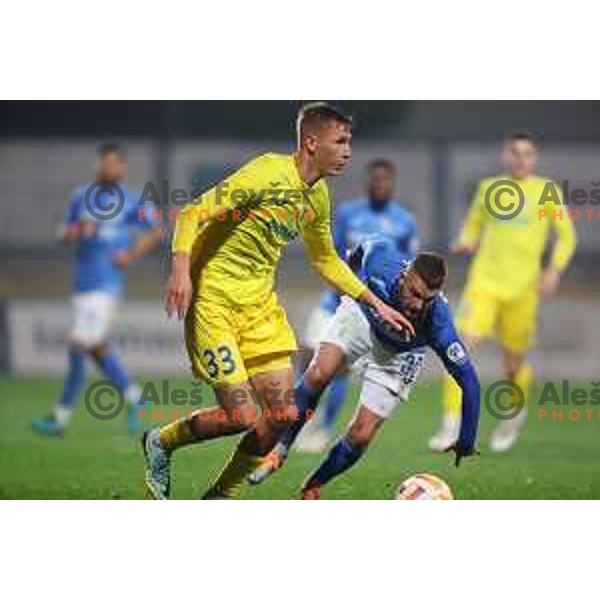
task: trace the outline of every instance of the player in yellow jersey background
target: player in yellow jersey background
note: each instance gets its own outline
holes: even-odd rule
[[[460,234],[452,249],[454,253],[473,255],[465,287],[458,307],[457,328],[472,352],[485,338],[495,337],[502,350],[504,375],[522,389],[526,405],[514,418],[500,422],[490,441],[491,450],[501,452],[510,449],[517,439],[527,414],[526,403],[534,374],[526,357],[535,343],[539,301],[539,295],[550,296],[556,291],[562,274],[574,253],[576,242],[574,226],[569,219],[555,218],[556,207],[547,191],[549,186],[562,197],[559,186],[547,178],[536,174],[539,152],[537,140],[528,133],[517,133],[508,137],[504,144],[502,159],[508,174],[481,180],[479,184]],[[428,442],[431,450],[442,451],[455,440],[459,428],[460,394],[453,382],[449,380],[445,384],[442,429]],[[542,268],[543,254],[552,228],[557,235],[547,267]]]
[[[340,292],[372,306],[392,327],[414,333],[409,321],[370,292],[336,253],[331,234],[331,202],[324,176],[339,175],[351,159],[351,119],[337,109],[326,104],[318,103],[302,108],[297,123],[298,151],[293,155],[266,154],[252,160],[220,184],[192,202],[182,211],[174,234],[172,267],[167,289],[167,311],[185,318],[186,343],[194,374],[213,386],[219,407],[148,432],[143,439],[147,487],[153,497],[166,500],[170,491],[170,459],[173,451],[182,446],[222,436],[246,432],[230,461],[206,494],[205,498],[232,498],[238,496],[243,482],[275,444],[283,428],[294,418],[292,356],[296,349],[295,337],[274,291],[275,272],[284,246],[299,235],[305,242],[311,263],[325,280]]]

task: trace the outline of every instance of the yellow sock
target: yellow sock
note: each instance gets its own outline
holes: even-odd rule
[[[461,392],[459,387],[451,377],[446,377],[444,384],[443,396],[442,401],[443,413],[445,417],[452,417],[459,420],[461,413]]]
[[[160,441],[163,447],[167,449],[172,450],[196,441],[192,433],[189,419],[182,419],[166,425],[161,428],[159,432]]]
[[[525,401],[524,405],[526,409],[527,407],[534,375],[531,364],[525,361],[524,361],[513,379],[514,383],[518,385],[523,392]]]
[[[244,482],[248,476],[262,464],[263,457],[246,453],[238,446],[226,465],[208,492],[207,496],[225,496],[229,498],[236,498],[240,496]]]

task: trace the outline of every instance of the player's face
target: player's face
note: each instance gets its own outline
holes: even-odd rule
[[[509,171],[512,177],[519,179],[526,178],[536,171],[538,159],[538,151],[535,145],[531,142],[527,140],[508,141],[504,146],[503,155],[503,164]]]
[[[322,176],[330,176],[339,175],[351,159],[351,140],[352,138],[350,126],[336,121],[330,121],[324,125],[317,135],[314,136],[313,143],[315,161]]]
[[[385,167],[375,167],[370,174],[368,189],[370,198],[376,202],[383,204],[387,202],[393,197],[394,189],[394,176],[391,170]]]
[[[403,311],[412,321],[418,321],[427,306],[435,297],[438,291],[430,289],[417,273],[410,268],[404,278],[399,291],[399,296],[402,303]]]
[[[100,158],[98,167],[99,173],[99,179],[110,181],[119,181],[125,177],[126,169],[126,162],[123,156],[117,152],[109,152],[109,153]]]

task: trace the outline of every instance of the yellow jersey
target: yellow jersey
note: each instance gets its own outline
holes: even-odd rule
[[[491,293],[502,299],[511,299],[519,296],[532,286],[536,286],[541,269],[543,254],[551,228],[556,232],[556,240],[550,259],[551,265],[563,272],[572,257],[576,246],[575,228],[568,217],[568,210],[562,205],[562,191],[556,183],[544,177],[534,176],[521,180],[502,175],[480,181],[459,238],[459,243],[474,244],[479,243],[469,274],[469,285]],[[512,184],[522,189],[523,207],[512,218],[500,219],[491,213],[502,214],[511,201],[517,208],[519,195],[515,192],[510,196],[498,197],[496,193]],[[554,186],[561,203],[557,205],[549,199],[545,190],[549,184]],[[502,180],[512,183],[500,184]]]
[[[310,187],[301,180],[294,156],[269,153],[253,159],[219,184],[194,200],[181,211],[175,229],[172,245],[173,252],[190,254],[196,295],[222,303],[237,305],[261,304],[266,301],[273,289],[276,269],[283,247],[300,235],[306,244],[310,260],[321,276],[340,292],[356,298],[367,289],[336,252],[331,233],[331,202],[326,182],[323,178]]]

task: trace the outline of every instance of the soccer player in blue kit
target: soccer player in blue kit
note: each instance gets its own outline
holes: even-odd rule
[[[417,230],[415,217],[407,208],[394,199],[395,187],[395,167],[389,160],[377,159],[369,163],[367,173],[368,177],[366,195],[349,200],[341,204],[336,213],[333,224],[333,236],[337,252],[343,259],[355,247],[368,237],[375,235],[388,238],[394,242],[399,250],[409,256],[414,256],[418,246]],[[298,448],[306,452],[322,452],[326,447],[333,432],[335,422],[347,394],[348,378],[346,373],[341,373],[333,379],[322,402],[322,409],[317,417],[305,431],[298,441]],[[340,296],[332,289],[323,293],[320,304],[314,308],[309,317],[303,340],[305,348],[313,352],[318,348],[320,337],[336,310],[340,302]]]
[[[302,490],[302,499],[319,499],[322,486],[354,465],[363,454],[386,419],[390,417],[397,405],[405,402],[416,382],[424,357],[425,350],[428,346],[439,356],[448,372],[462,390],[462,411],[459,438],[448,450],[455,452],[457,467],[464,456],[474,455],[480,408],[480,386],[476,370],[456,332],[447,300],[442,292],[447,276],[446,262],[441,256],[431,253],[420,253],[411,261],[388,239],[370,238],[357,247],[350,257],[351,266],[357,269],[360,278],[375,294],[408,317],[415,328],[415,338],[409,339],[394,332],[371,311],[344,297],[322,338],[316,354],[296,387],[295,401],[301,418],[290,425],[272,452],[278,458],[267,460],[254,472],[252,482],[260,483],[285,462],[290,447],[303,425],[308,411],[315,408],[323,391],[338,371],[345,366],[351,366],[360,372],[362,382],[358,409],[346,432],[331,449],[328,455],[315,472],[310,475]]]
[[[76,189],[69,205],[62,237],[64,243],[75,247],[72,306],[73,318],[68,340],[69,366],[61,395],[49,417],[34,420],[32,424],[35,431],[42,434],[54,436],[62,434],[72,414],[74,405],[86,381],[86,360],[89,356],[105,376],[116,384],[127,400],[128,412],[128,431],[135,434],[138,424],[137,404],[141,390],[131,379],[109,341],[110,328],[126,281],[125,271],[134,262],[150,251],[161,239],[162,229],[154,226],[145,208],[139,204],[140,196],[124,180],[127,168],[125,150],[117,144],[111,143],[99,147],[98,155],[97,180]],[[132,236],[134,229],[138,235]]]

